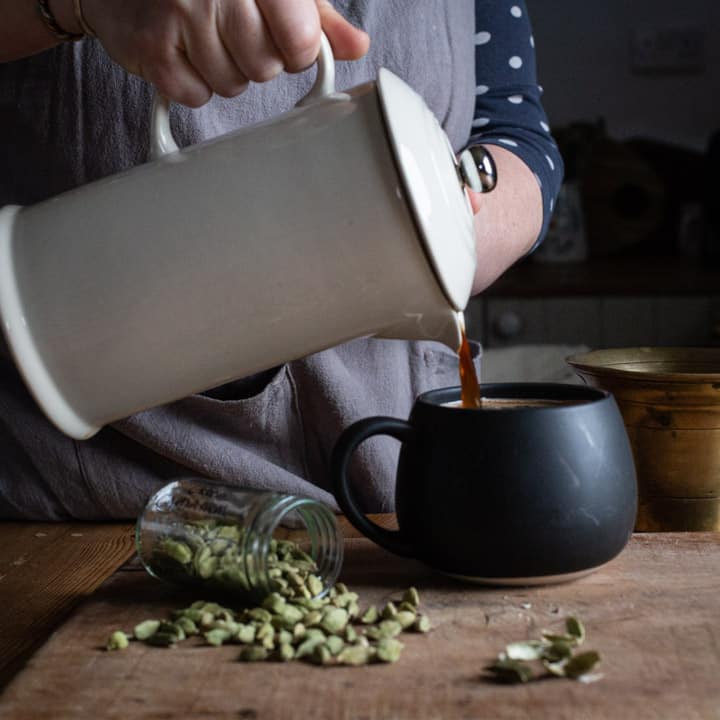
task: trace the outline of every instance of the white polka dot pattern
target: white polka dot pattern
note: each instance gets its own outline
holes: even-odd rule
[[[474,32],[476,81],[474,118],[472,122],[472,142],[483,142],[509,148],[528,165],[536,180],[543,199],[543,226],[535,246],[543,239],[562,180],[562,158],[550,135],[551,130],[541,104],[542,86],[537,83],[535,63],[535,41],[532,33],[525,0],[512,0],[506,6],[503,1],[475,0],[476,27]]]

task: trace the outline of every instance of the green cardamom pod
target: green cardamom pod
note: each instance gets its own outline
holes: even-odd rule
[[[299,622],[304,621],[305,614],[301,609],[296,606],[288,603],[280,612],[277,617],[281,619],[284,626],[288,628],[292,628]]]
[[[233,635],[228,629],[216,628],[204,633],[204,637],[207,643],[208,644],[214,646],[221,646],[226,641],[230,639]]]
[[[572,654],[572,647],[570,643],[558,640],[548,645],[543,646],[541,652],[541,657],[549,662],[554,663],[570,658]]]
[[[134,637],[139,640],[145,640],[152,636],[158,629],[160,625],[160,620],[146,620],[136,625],[133,631]]]
[[[379,639],[376,646],[376,652],[375,656],[380,662],[391,663],[396,662],[400,657],[404,644],[400,641],[393,637],[384,637]]]
[[[311,655],[316,647],[323,644],[326,639],[323,637],[311,637],[302,641],[297,647],[295,653],[295,658],[298,659]]]
[[[397,608],[394,603],[391,601],[386,604],[382,610],[381,615],[382,619],[389,620],[394,619],[397,615]]]
[[[145,639],[146,644],[161,647],[172,647],[177,640],[177,636],[171,633],[157,632]]]
[[[295,650],[291,644],[287,643],[283,643],[278,646],[276,651],[275,656],[279,661],[285,662],[289,662],[294,658],[295,654]]]
[[[331,634],[342,632],[348,623],[349,616],[346,610],[342,608],[330,607],[326,607],[323,613],[323,618],[321,622],[321,628]]]
[[[395,620],[384,620],[374,626],[368,627],[366,633],[368,638],[375,640],[386,638],[394,637],[401,633],[402,629],[400,623]]]
[[[245,644],[252,644],[255,642],[256,632],[255,626],[251,624],[240,624],[235,634],[234,638],[237,642]]]
[[[262,607],[272,613],[278,614],[282,612],[286,605],[286,599],[278,593],[274,592],[265,597],[262,603]]]
[[[115,631],[110,636],[105,647],[109,651],[126,649],[129,644],[128,636],[122,631]]]
[[[530,681],[533,677],[533,672],[530,666],[520,661],[507,659],[502,660],[498,660],[494,663],[486,667],[486,670],[493,674],[498,681],[506,683],[524,683]]]
[[[577,679],[590,672],[600,659],[600,655],[595,651],[587,651],[575,655],[566,662],[565,669],[565,675],[570,678]]]
[[[314,574],[310,574],[307,579],[307,587],[313,597],[317,596],[322,592],[324,588],[324,584],[320,578]]]
[[[333,655],[325,643],[317,644],[308,658],[314,663],[320,665],[331,665],[334,661]]]
[[[568,634],[576,639],[578,645],[582,644],[585,638],[585,630],[584,626],[580,620],[574,617],[568,617],[566,620],[566,629]]]
[[[275,633],[275,629],[272,624],[268,622],[263,624],[257,629],[256,634],[256,642],[261,641],[267,637],[274,638]]]
[[[346,646],[338,655],[336,659],[339,664],[353,666],[359,666],[367,664],[371,657],[371,652],[369,647],[360,645],[355,645],[351,646]]]
[[[260,645],[247,645],[242,648],[238,659],[243,662],[254,662],[266,660],[269,654],[268,649]]]
[[[190,636],[199,634],[199,630],[196,624],[190,617],[186,616],[181,616],[176,618],[175,622],[182,628],[186,636]]]
[[[395,619],[400,625],[403,630],[407,629],[413,625],[416,619],[416,615],[414,612],[404,611],[398,611],[395,617]]]
[[[402,601],[412,605],[416,608],[419,607],[420,603],[419,593],[415,587],[409,587],[404,593],[402,597]]]
[[[188,564],[193,560],[193,553],[190,547],[184,543],[168,538],[164,538],[159,543],[157,550],[160,553],[174,560],[183,565]]]
[[[363,624],[370,625],[376,623],[379,617],[379,614],[375,606],[370,606],[361,617],[361,621]]]
[[[334,657],[336,655],[344,648],[345,644],[344,640],[340,637],[336,635],[332,635],[326,639],[326,645]]]
[[[509,660],[530,661],[538,660],[544,657],[545,649],[544,643],[540,641],[530,641],[524,642],[521,641],[508,644],[505,650],[505,655]]]

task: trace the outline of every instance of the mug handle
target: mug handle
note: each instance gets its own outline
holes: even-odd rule
[[[169,116],[169,100],[153,90],[153,98],[150,128],[150,135],[149,156],[150,160],[157,160],[165,155],[180,150],[171,131]],[[317,74],[314,84],[305,96],[298,102],[297,106],[309,105],[318,100],[335,94],[335,61],[329,41],[323,31],[321,35],[320,50],[316,61],[317,65]]]
[[[350,426],[342,433],[333,450],[331,462],[331,476],[334,495],[341,509],[355,528],[382,547],[400,556],[409,557],[415,556],[411,542],[403,535],[402,531],[388,530],[371,521],[360,511],[353,498],[347,472],[351,455],[361,443],[372,436],[383,434],[389,435],[404,443],[412,442],[415,435],[412,425],[406,421],[394,418],[378,416],[364,419],[356,422]]]

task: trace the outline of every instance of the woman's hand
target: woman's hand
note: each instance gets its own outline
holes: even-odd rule
[[[361,58],[368,50],[369,36],[345,20],[327,0],[151,0],[83,0],[82,7],[85,18],[110,56],[129,71],[144,78],[171,100],[194,107],[202,106],[215,93],[228,98],[241,93],[250,81],[261,82],[268,81],[283,71],[298,72],[310,66],[318,56],[321,29],[326,33],[337,59],[346,60]],[[70,0],[51,0],[59,20],[68,31],[78,30]]]

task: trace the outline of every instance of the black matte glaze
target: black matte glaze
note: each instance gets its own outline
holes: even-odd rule
[[[447,408],[441,404],[459,400],[459,387],[430,391],[417,399],[408,422],[390,418],[370,418],[354,424],[343,433],[333,453],[333,484],[338,503],[355,527],[382,546],[401,555],[412,556],[443,572],[486,578],[522,578],[578,572],[606,563],[623,549],[633,529],[637,506],[637,489],[632,454],[622,418],[612,395],[580,385],[514,383],[483,385],[483,397],[565,399],[579,402],[575,405],[495,410]],[[356,507],[345,477],[348,460],[357,445],[372,434],[391,434],[403,442],[398,469],[396,504],[400,532],[386,531],[367,520]]]

